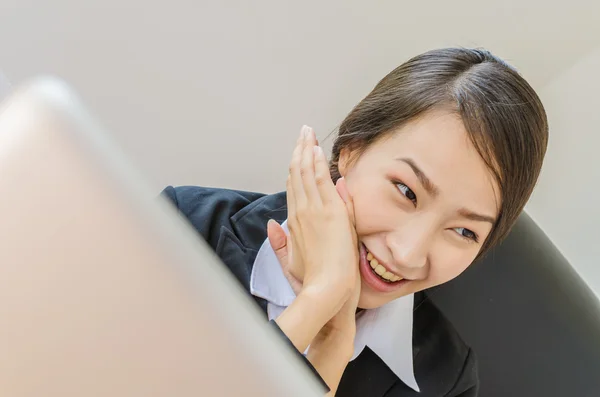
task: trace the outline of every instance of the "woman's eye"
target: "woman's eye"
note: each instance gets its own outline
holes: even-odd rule
[[[414,203],[416,204],[417,200],[417,198],[415,194],[409,187],[402,183],[396,183],[396,184],[401,193]]]
[[[477,242],[478,240],[478,236],[472,231],[468,229],[464,228],[456,228],[454,229],[461,237]]]

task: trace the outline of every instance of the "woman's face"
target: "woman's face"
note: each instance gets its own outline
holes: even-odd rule
[[[353,197],[358,237],[362,244],[360,269],[362,285],[359,307],[367,309],[378,307],[396,298],[447,282],[462,273],[474,259],[491,230],[498,213],[500,203],[499,190],[491,173],[472,144],[459,116],[443,111],[433,111],[414,121],[408,123],[396,132],[374,143],[354,161],[351,152],[342,151],[339,163],[340,174],[345,177],[349,193]]]

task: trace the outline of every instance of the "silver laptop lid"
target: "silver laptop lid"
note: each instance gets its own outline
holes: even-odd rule
[[[4,102],[0,115],[0,392],[6,396],[302,396],[320,395],[320,387],[277,336],[253,304],[210,250],[164,201],[158,199],[82,108],[77,99],[61,81],[41,78],[23,88]]]

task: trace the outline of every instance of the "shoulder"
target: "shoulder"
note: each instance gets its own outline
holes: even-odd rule
[[[452,324],[435,305],[435,304],[426,298],[415,307],[414,318],[414,363],[417,380],[423,392],[431,391],[431,395],[458,396],[476,396],[478,385],[478,370],[475,352],[466,344]]]
[[[182,186],[178,187],[168,186],[162,191],[161,196],[167,198],[197,231],[211,246],[215,246],[222,227],[230,228],[232,217],[259,199],[263,198],[266,194],[221,188],[194,186]]]
[[[228,209],[232,212],[237,212],[246,205],[266,195],[260,193],[220,188],[193,186],[178,186],[180,187],[167,186],[161,194],[171,200],[181,212],[189,213],[207,205],[214,206],[221,209]]]

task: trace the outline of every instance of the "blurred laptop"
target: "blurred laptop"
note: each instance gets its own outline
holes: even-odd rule
[[[261,396],[319,396],[320,387],[284,344],[206,244],[176,214],[172,206],[156,196],[86,112],[64,82],[42,78],[24,86],[3,102],[0,112],[0,393],[4,396]]]

